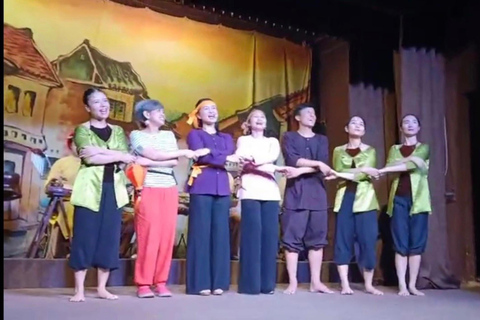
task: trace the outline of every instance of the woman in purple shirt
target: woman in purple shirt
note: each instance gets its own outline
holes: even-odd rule
[[[187,190],[190,194],[186,268],[186,294],[215,295],[220,295],[229,288],[230,280],[229,216],[229,212],[231,201],[231,193],[228,176],[225,167],[226,162],[238,162],[238,157],[234,155],[235,147],[231,136],[218,131],[217,127],[218,113],[216,104],[210,99],[202,99],[197,102],[195,109],[189,116],[188,123],[194,127],[188,135],[187,140],[188,148],[197,152],[198,158],[193,165],[187,185]]]

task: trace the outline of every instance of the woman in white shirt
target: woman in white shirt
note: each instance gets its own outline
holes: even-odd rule
[[[267,122],[264,112],[257,109],[253,109],[242,126],[246,135],[238,137],[236,154],[243,164],[241,175],[241,186],[238,196],[241,201],[241,208],[242,216],[240,230],[240,269],[238,285],[238,292],[246,294],[273,294],[276,282],[276,259],[278,250],[279,232],[280,191],[274,176],[275,171],[283,172],[285,168],[274,165],[280,154],[280,144],[276,138],[269,138],[264,136]]]

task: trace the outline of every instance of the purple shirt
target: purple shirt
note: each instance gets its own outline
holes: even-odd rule
[[[286,185],[283,205],[285,209],[294,210],[327,210],[327,198],[325,184],[323,179],[323,175],[320,171],[315,173],[305,174],[293,179],[288,179]],[[317,160],[328,164],[328,140],[325,136],[317,134],[309,139],[302,136],[297,132],[287,132],[283,135],[282,144],[282,150],[286,166],[297,167],[296,163],[300,158],[312,160]]]
[[[196,162],[197,165],[209,165],[209,167],[202,168],[202,172],[198,177],[194,179],[192,186],[186,186],[186,191],[192,194],[217,195],[222,196],[227,196],[231,195],[228,174],[224,167],[226,162],[226,157],[230,155],[234,154],[235,149],[232,137],[228,134],[218,132],[215,134],[210,134],[202,130],[196,129],[190,131],[187,137],[187,142],[189,149],[194,150],[205,148],[211,149],[210,154],[199,158]]]

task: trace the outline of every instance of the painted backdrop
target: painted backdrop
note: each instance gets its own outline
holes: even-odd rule
[[[241,134],[240,125],[252,107],[257,106],[267,113],[269,135],[278,136],[287,129],[287,119],[294,105],[308,100],[311,62],[311,49],[290,42],[249,31],[241,31],[160,14],[150,10],[134,8],[103,0],[5,0],[4,8],[4,171],[15,172],[21,176],[22,199],[4,202],[4,230],[11,236],[4,236],[5,256],[22,255],[28,244],[27,237],[17,236],[36,228],[40,203],[44,201],[43,185],[50,166],[58,159],[69,154],[64,140],[77,124],[87,120],[87,115],[81,100],[84,90],[92,86],[103,88],[111,102],[111,122],[122,126],[127,133],[136,128],[132,115],[134,104],[143,99],[151,98],[160,100],[166,107],[168,127],[174,131],[181,147],[185,147],[185,138],[190,128],[186,125],[186,116],[199,98],[210,97],[218,103],[220,115],[220,129],[237,137]],[[175,170],[181,191],[186,180],[188,163],[184,162]],[[42,166],[39,151],[43,152],[47,157]]]

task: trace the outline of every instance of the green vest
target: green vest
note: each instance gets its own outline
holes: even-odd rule
[[[339,146],[334,149],[333,154],[333,166],[335,171],[340,172],[348,172],[352,167],[352,162],[355,162],[355,168],[368,167],[376,168],[376,152],[373,147],[369,147],[353,157],[349,155],[343,146]],[[353,206],[353,212],[357,213],[374,210],[378,210],[379,206],[374,187],[368,175],[363,173],[355,174],[355,181],[357,184],[354,203]],[[337,186],[337,191],[335,199],[334,212],[339,212],[346,189],[347,181],[342,179]]]
[[[74,183],[70,202],[74,205],[84,207],[97,212],[99,211],[102,192],[103,180],[105,165],[86,166],[83,160]],[[74,136],[74,140],[78,153],[83,147],[90,146],[101,147],[124,152],[128,152],[128,146],[124,131],[121,127],[115,125],[111,125],[112,133],[108,141],[105,142],[86,126],[82,125],[75,128]],[[117,208],[125,206],[129,201],[126,185],[128,181],[123,170],[114,173],[114,185]]]
[[[431,205],[430,192],[428,182],[429,156],[430,155],[429,146],[426,144],[418,144],[412,155],[424,160],[427,165],[426,169],[419,169],[414,162],[410,161],[406,163],[409,173],[411,184],[412,199],[413,203],[410,214],[414,214],[426,212],[431,213]],[[393,165],[404,158],[400,151],[401,145],[393,145],[390,149],[387,161],[387,165]],[[391,216],[393,212],[393,202],[398,186],[400,173],[398,174],[393,181],[390,190],[387,214]]]

